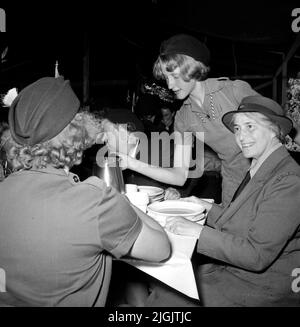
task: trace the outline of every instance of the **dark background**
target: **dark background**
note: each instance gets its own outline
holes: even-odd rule
[[[152,66],[159,52],[159,48],[162,41],[177,33],[188,33],[205,42],[211,52],[211,69],[209,77],[221,77],[226,76],[232,79],[243,79],[264,96],[274,97],[272,81],[287,54],[294,48],[298,48],[288,62],[286,76],[278,75],[276,81],[278,102],[284,104],[282,97],[282,85],[287,85],[289,77],[296,77],[300,70],[300,33],[295,33],[292,29],[292,22],[297,18],[292,16],[293,8],[300,8],[300,1],[224,1],[180,0],[136,0],[80,1],[75,3],[62,1],[23,2],[25,3],[0,1],[0,7],[6,11],[6,33],[0,33],[0,51],[3,55],[0,62],[0,96],[13,87],[20,89],[44,76],[54,76],[56,60],[58,63],[59,73],[71,81],[72,86],[82,102],[87,103],[94,101],[96,107],[106,106],[118,108],[135,109],[134,103],[142,82],[152,80]],[[201,181],[199,197],[214,197],[217,203],[221,194],[214,191],[220,188],[220,179],[217,174],[210,176],[206,174]],[[0,120],[6,120],[8,108],[0,108]],[[79,174],[83,179],[89,175],[90,171],[81,170]],[[84,71],[84,58],[89,58],[89,69]],[[81,167],[91,167],[83,163]],[[209,189],[205,189],[204,185],[210,185]],[[85,158],[93,157],[93,153]],[[88,87],[85,82],[89,81]]]
[[[89,78],[90,84],[89,97],[112,97],[114,101],[124,105],[141,79],[152,78],[152,65],[157,55],[161,41],[177,33],[188,33],[194,35],[207,44],[211,52],[211,71],[209,77],[225,76],[247,80],[251,85],[265,95],[272,96],[272,86],[260,87],[270,81],[280,66],[283,59],[293,45],[298,35],[292,31],[292,10],[300,6],[296,1],[281,1],[276,3],[267,1],[237,1],[163,0],[127,0],[121,1],[109,0],[92,2],[82,1],[77,4],[66,2],[41,1],[36,3],[30,2],[23,4],[1,1],[0,7],[6,10],[6,33],[0,33],[0,49],[2,53],[7,46],[9,51],[1,64],[0,93],[5,92],[8,88],[16,86],[20,88],[43,76],[53,76],[56,59],[59,63],[59,72],[71,81],[78,95],[82,100],[83,84],[83,56],[89,47]],[[300,70],[300,48],[288,63],[288,77],[295,77]]]

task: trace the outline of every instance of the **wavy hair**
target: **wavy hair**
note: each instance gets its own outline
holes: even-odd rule
[[[275,133],[275,135],[280,142],[280,143],[285,144],[286,142],[286,138],[281,128],[276,121],[273,120],[269,117],[261,113],[257,112],[245,112],[244,115],[255,120],[257,123],[267,128]],[[232,116],[232,123],[234,123],[234,116],[239,113],[238,112]]]
[[[184,81],[188,82],[192,79],[199,81],[206,79],[207,75],[211,68],[189,56],[181,54],[170,54],[168,55],[160,55],[155,62],[153,66],[153,74],[156,79],[165,79],[163,71],[164,67],[167,72],[173,72],[178,66],[180,69],[180,75]]]
[[[93,113],[83,111],[76,114],[73,120],[56,136],[50,140],[33,146],[21,145],[15,142],[9,132],[2,136],[1,143],[6,151],[7,159],[11,164],[13,171],[24,170],[45,168],[48,164],[58,168],[70,167],[80,164],[82,160],[83,151],[91,146],[95,143],[97,135],[102,132],[102,128],[101,119],[96,117]]]

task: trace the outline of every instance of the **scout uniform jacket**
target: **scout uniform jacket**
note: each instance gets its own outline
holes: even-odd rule
[[[300,267],[300,168],[283,146],[276,150],[266,159],[239,196],[226,209],[220,209],[215,204],[209,213],[207,224],[202,231],[197,244],[197,252],[215,259],[217,263],[203,265],[198,272],[198,279],[200,287],[200,295],[205,305],[212,306],[289,306],[300,306],[300,294],[295,293],[292,288],[293,277],[292,273],[294,269]]]

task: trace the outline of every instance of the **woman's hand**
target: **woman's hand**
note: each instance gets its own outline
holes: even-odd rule
[[[197,238],[199,237],[202,230],[203,226],[196,223],[188,220],[182,217],[177,216],[179,217],[167,217],[166,222],[165,229],[175,234],[177,234],[196,237]]]
[[[122,153],[119,152],[115,154],[120,158],[119,164],[120,162],[120,168],[123,170],[128,169],[132,169],[134,166],[134,161],[136,161],[137,160],[132,158],[132,157]]]
[[[130,156],[135,158],[139,141],[138,137],[134,133],[130,132],[120,124],[113,123],[105,118],[102,122],[102,126],[101,133],[97,134],[96,143],[105,143],[111,153],[122,153]]]
[[[181,195],[178,190],[177,190],[174,188],[170,187],[165,190],[164,200],[175,200],[180,198],[181,196]]]
[[[181,198],[180,200],[188,202],[196,203],[202,205],[207,211],[208,212],[212,207],[212,203],[201,199],[197,197],[193,196],[189,196],[191,197]]]

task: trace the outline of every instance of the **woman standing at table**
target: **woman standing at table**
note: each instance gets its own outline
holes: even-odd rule
[[[289,118],[285,117],[282,109],[277,103],[270,99],[258,96],[251,96],[243,99],[237,111],[227,112],[222,119],[224,124],[234,135],[237,143],[246,158],[252,159],[250,170],[250,180],[247,184],[243,182],[244,190],[240,188],[230,205],[222,210],[218,206],[193,197],[187,198],[189,201],[201,203],[209,211],[206,225],[203,226],[180,217],[169,218],[166,227],[170,231],[177,234],[192,235],[198,237],[197,252],[218,261],[205,264],[199,268],[198,277],[201,299],[205,306],[300,306],[300,298],[296,284],[297,270],[300,260],[300,219],[299,210],[300,188],[300,168],[292,158],[281,142],[292,128],[292,123]]]
[[[159,55],[154,65],[153,71],[156,78],[166,80],[168,86],[179,100],[185,100],[181,108],[176,114],[174,126],[175,138],[174,168],[163,168],[147,165],[135,159],[121,155],[125,161],[124,165],[131,169],[161,182],[174,185],[183,185],[188,177],[192,145],[192,133],[201,138],[204,132],[204,142],[214,150],[221,160],[222,164],[221,172],[222,176],[222,204],[226,205],[231,199],[233,194],[243,177],[249,166],[249,161],[243,157],[241,150],[237,147],[232,134],[222,125],[221,118],[224,113],[237,108],[243,97],[257,94],[248,83],[239,80],[231,81],[226,78],[212,78],[206,79],[209,69],[210,53],[206,46],[194,37],[183,34],[174,36],[162,43]],[[196,175],[200,177],[203,171]]]

